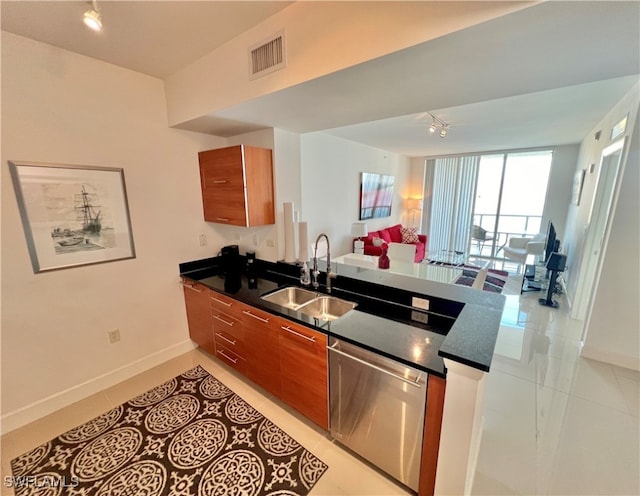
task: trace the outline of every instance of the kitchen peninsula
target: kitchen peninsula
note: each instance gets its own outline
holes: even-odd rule
[[[265,385],[252,377],[250,363],[221,347],[224,353],[216,353],[217,340],[238,341],[231,335],[215,332],[215,324],[205,322],[205,335],[192,328],[197,322],[190,313],[189,299],[195,286],[210,292],[211,298],[229,304],[234,301],[250,309],[241,311],[247,317],[267,322],[272,315],[282,329],[287,328],[314,344],[313,360],[322,359],[325,369],[315,368],[322,377],[314,386],[320,395],[327,386],[326,350],[318,351],[321,342],[326,349],[328,339],[339,339],[428,374],[426,409],[418,494],[467,494],[471,486],[482,426],[482,399],[486,375],[489,371],[505,298],[497,294],[375,270],[339,264],[336,269],[338,276],[332,282],[332,296],[355,303],[356,307],[338,318],[325,320],[267,301],[262,297],[281,288],[300,286],[299,267],[289,264],[255,260],[251,279],[244,274],[230,275],[219,257],[180,264],[192,338],[205,349],[267,389],[273,384],[275,394],[324,428],[328,427],[326,399],[296,398],[287,399],[286,364],[282,363],[282,379]],[[320,272],[320,294],[324,288],[325,272]],[[325,408],[317,408],[324,400]]]

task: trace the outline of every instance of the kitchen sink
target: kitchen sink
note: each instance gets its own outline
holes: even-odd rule
[[[305,314],[321,320],[334,320],[340,317],[352,309],[358,304],[330,296],[319,296],[298,308],[299,311]]]
[[[322,320],[328,321],[337,319],[352,309],[356,307],[355,303],[331,296],[322,295],[316,292],[293,286],[289,286],[265,295],[261,296],[262,300],[287,308],[298,311],[312,317]]]
[[[276,291],[267,295],[261,296],[261,299],[290,309],[296,310],[303,305],[315,299],[319,294],[315,292],[297,287],[290,286]]]

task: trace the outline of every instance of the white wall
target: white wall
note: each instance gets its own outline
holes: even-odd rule
[[[601,150],[610,144],[609,136],[612,126],[625,116],[629,115],[626,132],[627,150],[623,154],[612,215],[609,219],[609,235],[605,245],[600,274],[594,292],[593,303],[586,320],[582,355],[591,358],[640,371],[640,224],[638,217],[640,210],[640,129],[638,109],[640,102],[640,84],[637,84],[619,104],[608,114],[594,131],[602,129],[601,142],[594,142],[590,135],[583,144],[585,161],[578,167],[584,167],[594,158],[598,164]],[[588,198],[593,197],[595,185],[590,185]],[[581,231],[582,227],[578,220],[574,228]],[[591,201],[584,208],[590,208]],[[583,215],[575,217],[582,219]]]
[[[571,198],[573,179],[579,151],[579,144],[574,145],[563,145],[554,147],[553,155],[548,184],[541,226],[541,231],[545,232],[549,220],[553,221],[554,226],[558,233],[558,237],[564,242],[565,224],[568,210]]]
[[[572,300],[577,294],[582,257],[588,224],[594,199],[602,151],[611,144],[610,137],[611,128],[625,115],[630,112],[630,120],[637,110],[638,102],[638,84],[594,127],[581,144],[576,167],[572,174],[582,169],[587,169],[584,182],[580,205],[569,205],[564,238],[565,242],[563,251],[567,254],[567,262],[571,264],[572,269],[565,276],[568,297]],[[585,320],[587,315],[582,312],[576,313],[574,307],[572,317]],[[631,119],[627,126],[627,136],[632,130],[633,122]],[[595,140],[594,137],[597,131],[601,132],[600,140]],[[589,172],[592,163],[594,166],[593,172]]]
[[[310,240],[314,241],[321,232],[327,233],[331,241],[332,256],[338,256],[352,251],[351,223],[358,221],[359,216],[360,176],[362,172],[389,174],[394,176],[394,198],[390,217],[366,220],[369,230],[373,231],[399,223],[407,224],[407,217],[403,200],[410,193],[410,159],[404,156],[334,137],[325,133],[305,133],[301,138],[302,176],[302,210],[309,225]]]
[[[199,247],[197,234],[208,231],[202,213],[197,156],[197,151],[224,145],[224,139],[168,128],[162,81],[2,31],[2,335],[2,405],[3,429],[7,431],[129,376],[190,348],[183,299],[178,276],[178,263],[212,255],[212,246],[218,243],[211,237],[209,246]],[[123,167],[137,257],[134,259],[35,274],[32,269],[7,164],[8,160]],[[106,331],[119,328],[122,341],[110,346]]]

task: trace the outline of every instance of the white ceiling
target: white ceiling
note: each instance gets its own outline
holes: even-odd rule
[[[84,12],[90,8],[91,1],[37,1],[1,0],[1,25],[4,30],[159,78],[163,78],[172,74],[292,3],[280,1],[143,1],[130,1],[98,0],[97,4],[103,18],[103,30],[98,33],[89,30],[81,21]]]
[[[640,68],[640,1],[621,2],[547,2],[327,76],[208,115],[184,124],[183,128],[226,136],[272,126],[302,133],[321,130],[357,142],[410,156],[431,155],[531,147],[579,142],[630,88],[638,79]],[[285,2],[153,1],[99,1],[106,30],[96,35],[78,22],[88,2],[17,1],[3,0],[2,5],[2,29],[157,77],[168,76],[289,4]],[[427,109],[451,125],[446,139],[426,132],[431,122]]]

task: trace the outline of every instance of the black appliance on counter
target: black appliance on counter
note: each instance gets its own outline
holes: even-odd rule
[[[229,245],[222,248],[220,254],[222,270],[222,275],[225,280],[225,291],[231,292],[235,292],[241,287],[242,260],[239,254],[239,249],[238,245]]]
[[[257,272],[255,263],[256,261],[256,257],[255,252],[249,250],[246,254],[246,272],[248,283],[249,288],[254,289],[257,287]]]

